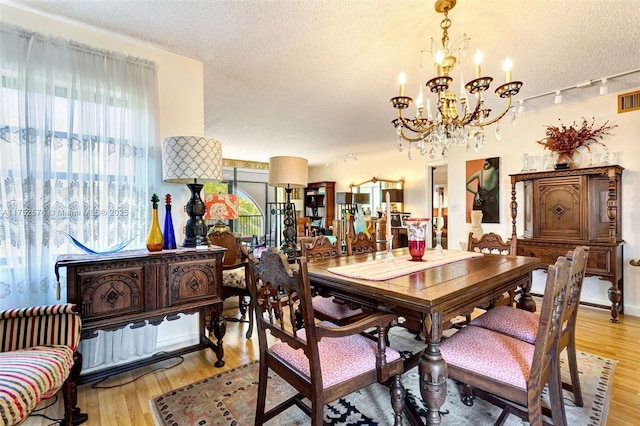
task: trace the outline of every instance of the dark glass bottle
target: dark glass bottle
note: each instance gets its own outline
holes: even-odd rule
[[[171,195],[166,193],[165,200],[165,208],[164,233],[164,244],[163,249],[177,249],[174,230],[171,213]]]

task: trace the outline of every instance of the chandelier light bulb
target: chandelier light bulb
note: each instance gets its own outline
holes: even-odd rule
[[[511,78],[512,60],[507,56],[503,64],[503,70],[505,71],[506,75],[506,83],[507,83],[511,82]]]
[[[404,87],[406,80],[406,76],[403,70],[399,75],[398,78],[398,82],[400,87],[399,92],[399,96],[404,96]]]
[[[442,64],[444,60],[444,55],[441,50],[438,50],[438,51],[435,56],[437,75],[438,76],[442,76]]]
[[[474,62],[476,66],[476,78],[480,78],[481,76],[481,64],[483,59],[483,55],[481,51],[478,49],[474,55]]]
[[[416,106],[418,110],[422,110],[424,105],[423,100],[423,96],[422,87],[420,87],[418,96],[416,102]]]

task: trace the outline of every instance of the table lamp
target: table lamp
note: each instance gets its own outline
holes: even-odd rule
[[[284,240],[281,246],[281,250],[285,251],[290,257],[294,257],[297,250],[296,237],[296,224],[294,206],[291,202],[291,193],[294,188],[303,188],[307,186],[308,182],[308,162],[305,158],[286,156],[276,156],[269,159],[269,185],[271,186],[284,188],[286,192],[286,197],[283,234]]]
[[[185,207],[185,211],[190,218],[186,221],[184,247],[195,247],[207,241],[207,230],[203,218],[206,211],[205,205],[200,195],[204,183],[211,182],[220,182],[222,178],[222,159],[221,142],[203,137],[189,136],[173,136],[164,139],[162,145],[162,159],[163,181],[174,183],[185,183],[191,192],[191,197]]]
[[[211,194],[211,199],[206,199],[205,202],[206,208],[205,219],[212,219],[217,221],[213,226],[211,230],[214,232],[229,232],[231,231],[228,225],[224,221],[234,220],[238,218],[239,203],[238,194]]]

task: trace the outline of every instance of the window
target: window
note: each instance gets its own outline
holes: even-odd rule
[[[150,177],[154,173],[150,147],[154,146],[157,96],[156,65],[152,62],[94,48],[58,38],[46,36],[0,22],[0,196],[0,308],[30,306],[55,302],[58,288],[53,278],[55,261],[60,254],[79,253],[69,242],[69,234],[90,248],[100,251],[132,238],[138,246],[143,246],[149,221]],[[63,287],[61,299],[66,299]]]

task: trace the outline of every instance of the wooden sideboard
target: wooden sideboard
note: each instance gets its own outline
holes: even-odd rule
[[[79,307],[83,322],[82,339],[96,338],[98,330],[113,330],[130,326],[134,329],[148,324],[157,325],[165,319],[170,320],[177,319],[179,313],[199,313],[200,343],[174,351],[161,353],[151,357],[80,376],[80,383],[86,383],[128,370],[208,347],[216,353],[217,358],[216,367],[224,366],[222,341],[225,331],[225,325],[222,316],[222,260],[225,249],[217,246],[203,250],[191,248],[150,252],[146,250],[129,250],[103,255],[63,255],[58,258],[55,267],[56,278],[59,282],[59,267],[67,267],[67,300]],[[211,318],[207,326],[209,332],[213,331],[216,338],[215,344],[205,333],[205,315]]]
[[[511,179],[512,190],[511,195],[512,237],[517,239],[517,255],[540,257],[544,266],[554,263],[558,256],[564,255],[578,245],[590,246],[587,275],[596,276],[611,283],[608,293],[612,322],[618,322],[618,313],[623,313],[623,247],[624,241],[621,236],[621,179],[623,168],[617,165],[512,174]],[[517,215],[516,186],[518,182],[523,182],[524,208],[524,232],[522,237],[516,238],[516,219]],[[608,306],[592,304],[603,308]]]

